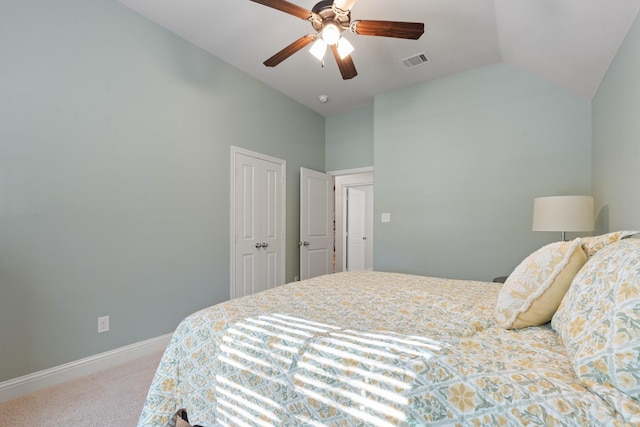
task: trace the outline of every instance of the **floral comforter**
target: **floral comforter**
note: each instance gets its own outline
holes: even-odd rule
[[[555,332],[546,326],[509,331],[496,327],[492,317],[500,284],[434,278],[392,273],[360,272],[334,274],[285,285],[265,292],[216,305],[189,316],[178,326],[160,363],[139,420],[139,426],[164,426],[178,409],[185,408],[192,423],[207,426],[365,425],[369,426],[460,425],[558,425],[607,426],[625,424],[612,407],[581,385]]]

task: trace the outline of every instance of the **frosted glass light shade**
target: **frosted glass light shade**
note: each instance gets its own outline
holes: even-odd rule
[[[356,2],[356,0],[335,0],[334,2],[334,6],[340,10],[345,11],[350,11],[353,6]]]
[[[310,53],[320,61],[322,61],[326,52],[327,48],[327,45],[322,38],[318,38],[316,42],[314,42],[309,51]]]
[[[338,41],[340,37],[340,30],[333,24],[328,24],[323,28],[321,37],[327,45],[335,45]]]
[[[354,47],[353,46],[346,38],[342,37],[341,37],[338,42],[337,47],[338,53],[341,59],[343,59],[348,56],[354,51]]]

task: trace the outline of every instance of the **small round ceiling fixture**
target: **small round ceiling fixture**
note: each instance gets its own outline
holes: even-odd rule
[[[321,103],[327,103],[329,99],[327,95],[319,95],[319,97],[318,97]]]

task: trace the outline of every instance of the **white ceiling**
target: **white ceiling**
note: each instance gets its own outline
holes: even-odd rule
[[[304,34],[315,34],[309,22],[249,0],[117,0],[126,6],[324,116],[330,116],[373,105],[374,95],[501,61],[539,76],[582,98],[592,98],[618,49],[640,9],[640,0],[359,0],[352,9],[352,19],[362,19],[425,22],[425,33],[418,41],[354,35],[349,32],[343,33],[355,47],[352,57],[359,75],[344,82],[333,59],[329,53],[324,69],[304,48],[274,68],[266,68],[262,62]],[[399,60],[425,51],[431,62],[409,70],[400,65]],[[317,0],[288,0],[310,10]],[[327,95],[330,101],[323,105],[318,95]]]

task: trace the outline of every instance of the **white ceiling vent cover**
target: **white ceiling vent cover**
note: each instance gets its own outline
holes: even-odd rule
[[[399,60],[406,69],[411,69],[429,62],[428,58],[424,52]]]

